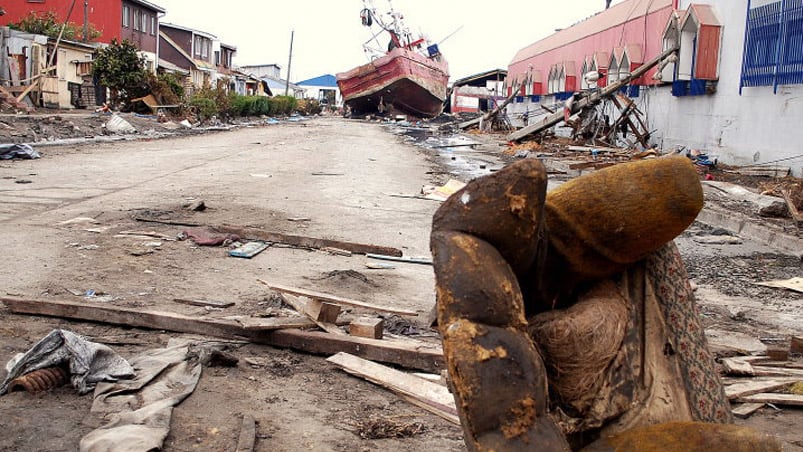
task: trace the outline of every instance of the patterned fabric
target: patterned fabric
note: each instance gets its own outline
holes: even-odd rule
[[[669,341],[680,356],[679,363],[683,381],[693,416],[699,421],[724,423],[732,421],[732,413],[719,377],[715,369],[714,358],[708,348],[707,341],[701,324],[699,311],[688,282],[688,277],[680,255],[673,242],[650,255],[646,266],[648,279],[654,288],[668,327]]]
[[[627,328],[618,353],[599,377],[591,403],[578,412],[578,403],[562,400],[553,393],[551,399],[550,416],[559,426],[572,444],[582,446],[592,440],[602,430],[616,432],[643,425],[671,420],[679,420],[723,423],[732,422],[731,412],[699,319],[699,313],[690,288],[686,271],[676,246],[670,243],[627,270],[617,280],[617,296],[623,297],[629,305]],[[549,363],[546,355],[549,380],[561,376],[549,370],[561,364]],[[655,394],[668,392],[674,394],[667,403],[661,396],[656,402]]]

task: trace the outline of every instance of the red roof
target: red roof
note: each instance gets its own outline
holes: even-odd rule
[[[598,33],[644,15],[669,7],[673,8],[673,0],[626,0],[611,7],[585,20],[551,35],[520,50],[511,61],[511,65],[553,49],[561,47],[590,35]]]
[[[721,22],[720,22],[711,5],[691,4],[689,8],[689,12],[692,12],[700,23],[702,25],[721,26]],[[683,21],[687,20],[685,17]]]

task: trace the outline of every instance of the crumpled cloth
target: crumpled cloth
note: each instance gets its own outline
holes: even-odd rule
[[[0,144],[0,160],[8,160],[16,158],[29,159],[37,159],[41,157],[39,153],[34,148],[28,144]]]
[[[6,394],[10,381],[18,377],[40,369],[65,365],[69,368],[71,384],[80,394],[84,394],[92,390],[97,383],[105,381],[115,381],[134,377],[134,370],[128,362],[106,345],[90,342],[81,336],[66,330],[57,329],[52,331],[31,348],[28,352],[16,356],[7,364],[8,374],[0,387],[0,395]]]
[[[91,411],[92,417],[100,420],[96,425],[105,424],[83,437],[80,443],[80,452],[141,452],[162,449],[163,442],[169,433],[173,407],[179,404],[194,391],[202,372],[202,364],[194,347],[207,345],[185,340],[171,340],[166,348],[151,350],[130,360],[137,373],[136,379],[114,383],[102,383],[97,386]]]
[[[203,228],[195,228],[183,231],[184,235],[200,246],[218,246],[223,245],[237,241],[241,238],[238,235],[225,233],[216,232]]]

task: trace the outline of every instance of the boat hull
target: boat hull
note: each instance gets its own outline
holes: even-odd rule
[[[353,115],[361,115],[396,111],[420,117],[435,117],[441,113],[447,93],[448,75],[448,65],[441,55],[435,59],[426,57],[416,52],[401,48],[397,48],[388,52],[385,56],[346,72],[337,74],[337,82],[345,103],[350,108]]]

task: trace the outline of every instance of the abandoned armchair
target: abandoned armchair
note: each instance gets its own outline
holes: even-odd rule
[[[431,241],[436,277],[438,322],[443,338],[444,352],[468,450],[528,450],[551,451],[576,450],[701,450],[760,451],[781,450],[777,441],[761,433],[731,424],[730,408],[706,342],[681,258],[672,240],[692,223],[703,205],[702,189],[693,165],[685,158],[676,156],[617,165],[567,182],[547,194],[545,167],[535,158],[517,162],[494,174],[473,181],[443,204],[434,216]]]

